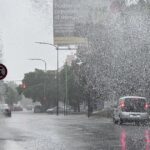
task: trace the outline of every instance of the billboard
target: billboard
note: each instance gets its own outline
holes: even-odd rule
[[[95,24],[103,21],[108,12],[108,8],[109,6],[108,4],[110,0],[86,0],[53,0],[53,14],[54,34],[54,44],[59,45],[78,44],[83,44],[87,42],[87,40],[83,34],[82,36],[82,33],[81,29],[84,30],[84,27],[86,23],[91,23],[91,22]]]

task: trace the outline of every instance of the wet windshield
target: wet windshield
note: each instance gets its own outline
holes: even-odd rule
[[[150,0],[0,0],[0,109],[3,108],[0,112],[0,150],[144,150],[150,150],[150,105],[145,100],[150,100]],[[119,103],[119,99],[125,99],[124,102]]]
[[[146,103],[146,100],[144,99],[126,99],[125,102],[125,106],[124,111],[129,112],[145,112],[146,111],[145,107]]]

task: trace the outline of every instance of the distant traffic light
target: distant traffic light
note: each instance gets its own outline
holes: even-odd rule
[[[27,87],[25,83],[20,84],[17,88],[17,90],[20,96],[25,90],[26,88]]]
[[[26,84],[23,83],[22,88],[25,89],[26,88]]]
[[[23,84],[19,85],[21,89],[26,89],[26,84],[25,83],[21,83]]]

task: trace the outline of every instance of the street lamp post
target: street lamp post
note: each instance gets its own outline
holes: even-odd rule
[[[56,114],[59,115],[59,53],[58,46],[54,45],[50,43],[42,42],[36,42],[34,43],[40,44],[44,44],[49,45],[55,47],[55,48],[57,52],[57,98],[56,102],[57,108]]]
[[[34,43],[40,44],[51,45],[49,46],[55,47],[55,48],[57,52],[57,110],[56,114],[59,115],[59,50],[66,50],[66,47],[63,47],[61,48],[56,45],[50,43],[44,42],[36,42]],[[67,47],[68,50],[76,50],[76,47]]]
[[[46,74],[47,70],[47,64],[45,60],[40,58],[31,58],[28,60],[36,61],[40,61],[44,63],[44,71]],[[43,92],[44,99],[45,101],[46,97],[46,80],[44,80],[44,92],[43,90],[44,94]]]
[[[31,60],[35,61],[33,60],[42,61],[44,64],[44,69],[46,73],[47,69],[47,64],[45,60],[44,59],[36,58],[32,58],[28,60]]]
[[[57,54],[57,115],[59,115],[59,54],[58,47],[54,46],[56,48]]]
[[[66,60],[65,71],[65,84],[66,88],[65,89],[65,94],[66,96],[64,106],[65,106],[64,109],[64,115],[67,115],[68,111],[67,110],[67,105],[69,105],[68,96],[68,65]]]

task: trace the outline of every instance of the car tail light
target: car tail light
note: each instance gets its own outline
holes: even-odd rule
[[[146,110],[149,108],[149,104],[147,102],[144,107]]]
[[[122,108],[126,107],[125,106],[125,102],[124,101],[120,101],[119,107]]]

